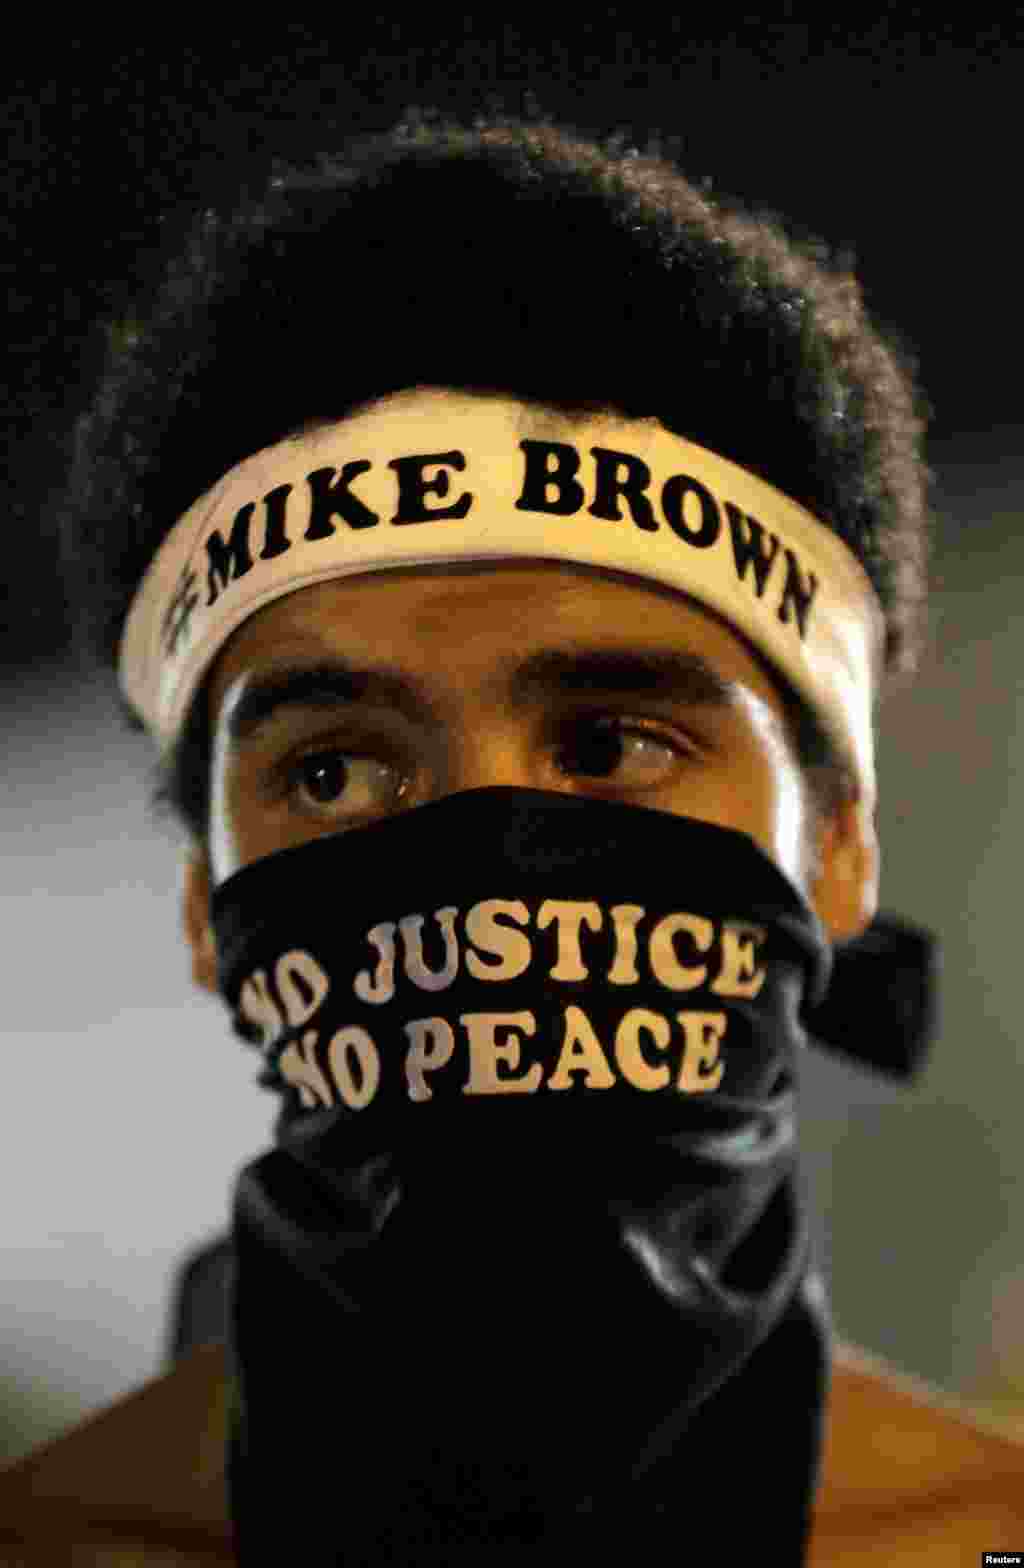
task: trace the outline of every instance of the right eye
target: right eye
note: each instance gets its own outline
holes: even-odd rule
[[[375,757],[358,755],[335,748],[327,748],[308,753],[293,760],[284,771],[285,796],[296,809],[321,816],[356,817],[387,809],[403,794],[406,783],[397,765]]]

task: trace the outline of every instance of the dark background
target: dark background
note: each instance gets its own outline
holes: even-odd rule
[[[9,445],[6,570],[0,589],[4,634],[0,666],[9,677],[28,661],[60,659],[66,648],[66,615],[54,571],[46,503],[62,476],[68,428],[99,361],[96,313],[120,302],[144,254],[160,242],[162,219],[257,167],[262,154],[308,150],[312,121],[325,148],[344,133],[385,128],[409,104],[481,105],[486,92],[501,91],[514,109],[524,86],[535,89],[545,109],[584,128],[626,127],[640,142],[651,127],[682,136],[686,171],[729,193],[787,213],[821,237],[854,251],[873,313],[900,328],[919,355],[923,382],[934,404],[931,458],[940,469],[961,460],[997,461],[1002,448],[1019,445],[1020,254],[1018,237],[1021,65],[1021,14],[973,26],[924,20],[925,11],[849,24],[768,20],[756,15],[670,18],[612,6],[584,21],[503,21],[484,12],[447,14],[431,7],[428,22],[352,21],[203,27],[202,41],[185,41],[161,12],[156,41],[134,42],[128,29],[96,28],[23,40],[5,107],[8,153],[1,201],[7,237],[9,376],[3,415]]]

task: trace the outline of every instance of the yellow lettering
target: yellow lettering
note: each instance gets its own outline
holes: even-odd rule
[[[467,914],[465,926],[467,940],[485,952],[497,954],[503,962],[497,965],[483,963],[473,951],[466,950],[466,969],[473,978],[494,981],[513,979],[523,974],[529,965],[531,957],[531,943],[525,932],[511,929],[498,921],[498,915],[504,915],[521,926],[529,923],[529,908],[521,901],[492,899],[475,904]]]
[[[680,964],[672,941],[677,931],[686,931],[691,935],[698,951],[706,953],[712,945],[714,930],[711,920],[687,913],[677,913],[666,916],[656,925],[651,934],[649,948],[651,968],[659,983],[673,990],[691,990],[703,985],[707,975],[707,966],[688,967]]]
[[[621,1020],[616,1034],[615,1051],[617,1062],[625,1078],[637,1089],[651,1091],[666,1088],[672,1079],[668,1065],[653,1067],[645,1060],[640,1047],[640,1036],[642,1032],[652,1038],[657,1049],[665,1051],[671,1039],[671,1026],[666,1018],[648,1009],[636,1008],[626,1013]]]
[[[676,1088],[685,1093],[706,1092],[716,1089],[720,1083],[724,1072],[724,1064],[720,1060],[714,1073],[706,1078],[700,1070],[711,1065],[718,1060],[720,1042],[726,1030],[726,1014],[721,1012],[682,1011],[675,1015],[684,1032],[685,1042]]]
[[[367,1032],[358,1026],[349,1026],[336,1032],[330,1043],[328,1055],[332,1073],[343,1102],[353,1109],[363,1109],[372,1101],[379,1085],[381,1070],[379,1056],[373,1041]],[[354,1070],[358,1069],[358,1083]]]
[[[446,1019],[436,1017],[411,1021],[405,1025],[405,1033],[411,1044],[406,1057],[405,1070],[410,1099],[416,1103],[432,1099],[432,1091],[426,1082],[424,1075],[446,1065],[451,1059],[454,1049],[454,1034]]]
[[[752,944],[760,945],[767,938],[765,929],[758,926],[744,926],[734,922],[723,922],[722,939],[722,970],[710,989],[716,994],[753,998],[759,994],[766,977],[764,968],[757,969],[749,950]],[[747,959],[751,959],[751,968],[742,971],[741,964]]]
[[[586,1075],[584,1081],[587,1088],[606,1089],[614,1087],[615,1079],[589,1019],[579,1006],[570,1005],[564,1010],[565,1030],[558,1062],[547,1084],[548,1089],[561,1090],[572,1088],[571,1072],[582,1070]]]
[[[477,1013],[460,1015],[459,1021],[466,1028],[469,1042],[470,1074],[462,1092],[466,1094],[534,1093],[542,1077],[542,1066],[538,1061],[522,1078],[498,1077],[498,1062],[505,1061],[511,1070],[519,1065],[521,1040],[513,1033],[499,1045],[494,1032],[500,1027],[517,1028],[530,1035],[535,1034],[536,1024],[532,1012],[525,1011],[516,1013]]]
[[[538,929],[543,930],[553,922],[557,925],[558,954],[555,966],[550,971],[550,978],[562,981],[577,981],[588,978],[588,971],[583,963],[580,947],[580,928],[584,922],[594,931],[600,930],[603,920],[601,909],[596,903],[553,900],[546,900],[540,907],[537,920]]]

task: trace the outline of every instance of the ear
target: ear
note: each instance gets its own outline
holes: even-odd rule
[[[841,944],[862,934],[877,913],[881,858],[873,814],[864,800],[846,800],[827,819],[821,828],[819,869],[812,895],[812,902],[833,942]]]
[[[204,850],[197,846],[186,851],[183,870],[182,892],[183,906],[183,929],[192,953],[192,971],[195,984],[214,993],[218,994],[216,946],[209,918],[210,882],[209,864]]]

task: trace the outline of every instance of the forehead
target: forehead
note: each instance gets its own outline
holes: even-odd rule
[[[210,677],[210,715],[215,725],[228,696],[258,676],[297,660],[336,653],[352,660],[397,666],[439,687],[485,678],[488,669],[540,648],[578,640],[608,649],[644,647],[699,653],[728,680],[737,681],[785,722],[785,699],[776,674],[745,636],[714,611],[676,590],[603,568],[533,559],[513,562],[446,563],[357,574],[303,587],[265,606],[236,629],[215,661]]]

